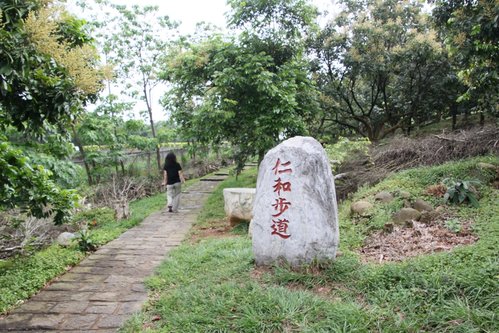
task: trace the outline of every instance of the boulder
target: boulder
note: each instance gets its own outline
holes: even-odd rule
[[[410,192],[406,191],[399,191],[398,194],[401,198],[406,199],[410,199],[411,195]]]
[[[242,221],[250,221],[253,216],[253,203],[254,203],[256,188],[226,188],[223,190],[224,202],[224,206],[225,212],[229,219],[231,226],[233,226],[238,223]]]
[[[432,211],[433,211],[433,206],[429,203],[421,199],[416,199],[414,203],[413,202],[412,207],[420,212],[427,211],[427,212]]]
[[[379,201],[383,203],[388,203],[392,201],[393,201],[394,198],[392,194],[386,191],[382,191],[378,193],[374,197],[376,201]]]
[[[366,216],[368,213],[373,207],[373,205],[369,202],[364,200],[360,200],[351,204],[350,210],[352,215]]]
[[[436,207],[435,211],[440,214],[444,213],[446,210],[445,206],[439,206],[437,207]]]
[[[430,225],[434,224],[440,217],[440,213],[435,210],[431,211],[425,211],[421,212],[421,216],[419,222]]]
[[[414,223],[413,220],[409,220],[404,222],[404,226],[407,228],[412,228],[414,227]]]
[[[70,246],[72,242],[77,236],[73,233],[68,232],[64,232],[60,234],[59,235],[56,240],[57,244],[61,245],[62,246]]]
[[[385,223],[383,227],[383,231],[385,231],[387,233],[392,233],[394,229],[394,224],[389,222],[387,223]]]
[[[393,222],[397,224],[403,224],[407,221],[415,220],[419,220],[421,216],[421,214],[418,210],[411,208],[402,208],[402,209],[393,215],[392,218]]]
[[[492,164],[483,162],[481,162],[477,164],[479,168],[487,170],[496,171],[499,169],[499,166],[496,166]]]
[[[334,180],[326,153],[320,143],[311,137],[295,137],[285,141],[268,152],[260,164],[253,212],[252,231],[253,249],[256,265],[270,265],[285,261],[291,265],[296,266],[316,260],[321,261],[335,258],[339,240],[339,235],[336,198]]]

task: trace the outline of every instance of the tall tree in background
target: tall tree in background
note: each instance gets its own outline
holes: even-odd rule
[[[87,101],[94,99],[101,87],[99,70],[96,66],[97,56],[89,37],[84,29],[84,22],[63,11],[51,1],[1,1],[0,6],[0,56],[2,60],[0,70],[0,159],[0,208],[21,208],[31,215],[38,217],[46,217],[53,214],[56,223],[61,223],[68,217],[77,197],[73,191],[62,189],[55,184],[52,172],[41,166],[33,163],[23,151],[14,147],[5,134],[9,128],[15,128],[19,133],[33,135],[42,140],[49,134],[60,133],[59,138],[67,138],[67,132]]]
[[[443,83],[450,70],[444,51],[437,39],[436,32],[431,29],[426,16],[422,13],[419,2],[406,0],[362,1],[343,0],[342,4],[344,9],[337,18],[321,31],[312,44],[316,61],[316,77],[322,93],[321,102],[324,112],[323,121],[332,122],[374,141],[378,140],[400,128],[409,133],[413,126],[422,124],[439,116],[432,114],[443,107],[441,95]]]
[[[158,6],[148,6],[142,7],[135,5],[130,8],[119,5],[111,5],[117,12],[115,29],[106,42],[108,49],[109,62],[113,64],[117,75],[117,80],[124,88],[124,93],[135,99],[141,99],[146,104],[146,115],[149,121],[152,135],[156,140],[157,135],[153,117],[153,90],[159,83],[158,73],[160,69],[161,58],[171,39],[175,34],[176,23],[171,21],[165,16],[158,16]],[[161,169],[160,146],[157,142],[156,149],[158,169]]]
[[[230,16],[230,26],[241,31],[237,38],[228,38],[218,35],[196,44],[180,47],[165,67],[163,77],[171,83],[173,88],[164,100],[177,122],[201,142],[217,145],[224,141],[231,143],[237,150],[236,160],[240,171],[249,155],[263,157],[264,153],[279,141],[287,137],[306,133],[306,117],[318,109],[316,90],[308,75],[308,63],[304,58],[304,36],[312,28],[316,13],[315,8],[300,0],[284,0],[276,1],[251,0],[247,1],[228,1],[232,9]]]
[[[469,100],[476,100],[481,111],[487,112],[497,117],[499,116],[499,73],[498,69],[499,51],[499,2],[492,0],[436,0],[433,15],[442,32],[451,57],[457,68],[459,80],[466,85],[467,91],[461,96],[460,101]],[[483,122],[483,112],[480,118]]]

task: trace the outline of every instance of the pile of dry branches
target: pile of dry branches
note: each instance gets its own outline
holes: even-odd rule
[[[94,199],[97,203],[112,207],[116,201],[124,201],[129,202],[145,196],[145,188],[146,178],[120,177],[113,176],[112,181],[108,183],[100,184],[96,190]]]
[[[391,171],[397,171],[418,166],[431,165],[437,165],[448,161],[484,155],[499,154],[499,129],[494,126],[488,126],[483,128],[479,128],[447,134],[431,135],[420,139],[416,138],[399,137],[392,139],[388,145],[374,147],[371,152],[371,160],[377,168],[384,169]]]
[[[368,155],[360,153],[351,156],[345,160],[339,168],[337,174],[345,173],[337,182],[337,196],[339,200],[343,200],[351,193],[355,192],[362,185],[372,185],[382,180],[390,173],[419,166],[425,166],[438,165],[449,161],[485,155],[499,155],[499,128],[495,126],[487,126],[446,134],[430,135],[420,138],[396,137],[385,144],[373,145]]]

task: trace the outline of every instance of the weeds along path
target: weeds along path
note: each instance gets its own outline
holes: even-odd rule
[[[198,213],[207,197],[226,176],[219,175],[194,184],[182,193],[179,213],[169,213],[164,209],[149,216],[138,226],[127,231],[118,238],[103,246],[65,274],[60,277],[12,312],[0,322],[0,331],[31,331],[42,332],[46,331],[69,332],[75,331],[102,332],[115,332],[132,313],[139,311],[148,296],[143,282],[145,278],[153,273],[154,268],[159,265],[171,249],[180,244],[196,219]]]

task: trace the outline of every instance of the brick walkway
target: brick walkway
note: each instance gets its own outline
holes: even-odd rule
[[[0,331],[30,331],[43,332],[47,331],[68,332],[114,332],[135,312],[139,311],[147,298],[147,292],[143,283],[144,279],[151,275],[170,250],[180,244],[193,223],[204,201],[225,176],[216,176],[207,181],[202,181],[193,185],[182,194],[180,212],[176,214],[169,213],[164,210],[151,214],[140,225],[129,230],[113,241],[100,248],[75,267],[12,312],[0,322]]]

